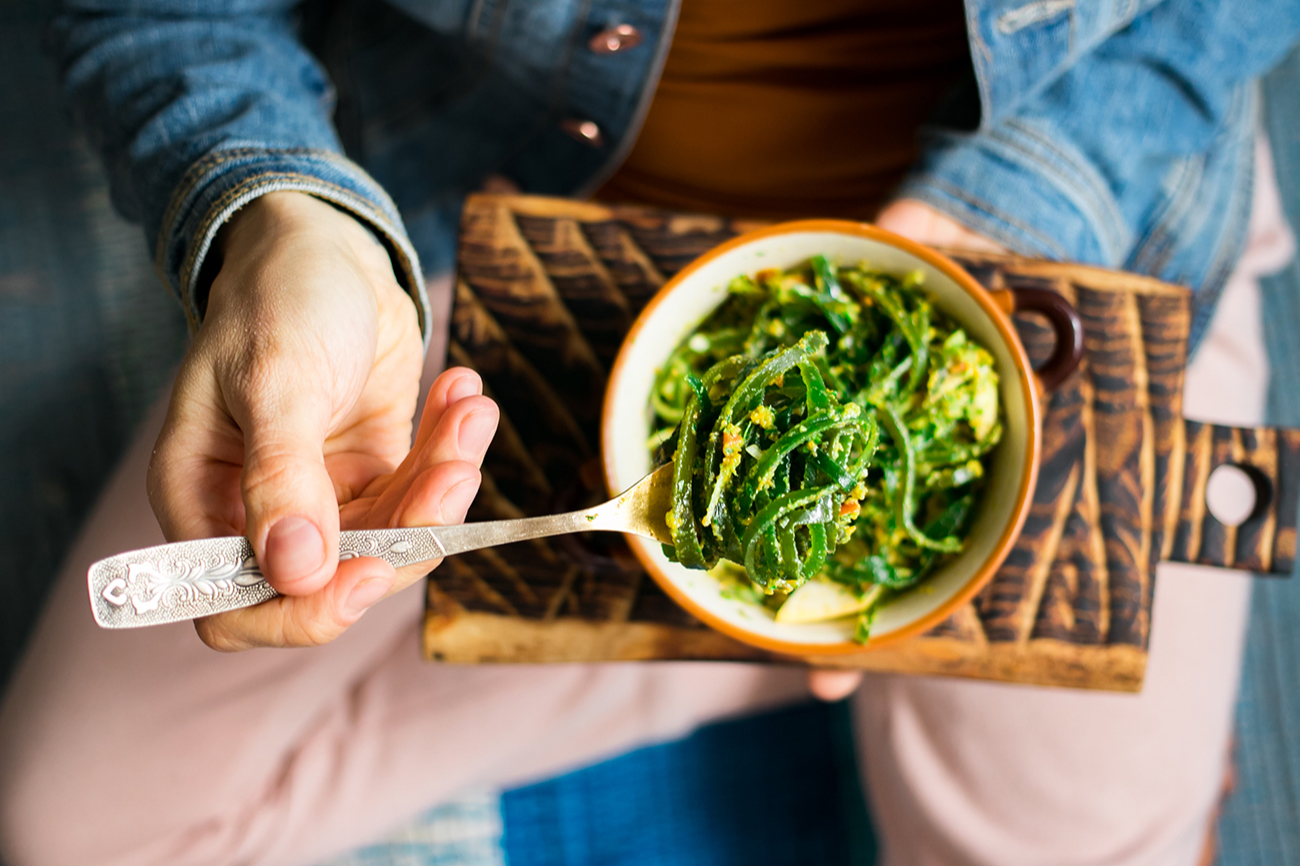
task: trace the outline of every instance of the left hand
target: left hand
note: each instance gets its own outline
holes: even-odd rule
[[[891,203],[882,210],[875,222],[877,226],[928,246],[961,249],[977,252],[1005,253],[1009,251],[997,242],[975,232],[929,205],[917,200],[903,199]],[[809,689],[814,696],[824,701],[836,701],[846,697],[856,690],[862,679],[862,673],[857,671],[815,670],[809,673]]]

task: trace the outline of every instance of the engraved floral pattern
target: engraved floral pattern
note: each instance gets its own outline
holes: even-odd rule
[[[87,577],[95,620],[106,628],[129,628],[195,618],[253,605],[277,596],[260,573],[247,539],[228,537],[197,540],[143,549],[102,560],[91,566]],[[442,557],[444,550],[429,528],[347,531],[340,534],[340,560],[361,556],[379,556],[397,567]]]
[[[100,595],[112,605],[120,607],[129,600],[137,615],[186,601],[195,601],[202,597],[212,599],[237,592],[240,587],[252,587],[265,582],[252,556],[244,559],[219,559],[208,562],[197,562],[184,559],[169,559],[126,563],[126,577],[117,577],[109,581]]]

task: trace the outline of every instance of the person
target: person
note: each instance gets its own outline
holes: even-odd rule
[[[599,3],[404,0],[295,4],[281,0],[65,0],[51,32],[72,106],[106,161],[118,210],[143,222],[163,278],[182,302],[196,334],[166,406],[133,446],[73,553],[0,713],[0,854],[13,863],[305,863],[368,840],[394,822],[470,785],[516,783],[685,731],[707,719],[799,698],[809,686],[793,672],[708,664],[455,668],[417,661],[418,577],[367,558],[337,564],[338,529],[459,521],[469,505],[497,415],[474,373],[440,367],[456,202],[495,175],[529,192],[583,195],[768,217],[816,215],[865,218],[926,243],[1025,253],[1133,269],[1199,288],[1193,344],[1211,332],[1211,315],[1246,238],[1258,102],[1253,83],[1300,32],[1300,8],[1285,2],[1160,0],[1105,8],[1062,2],[827,0],[804,4],[751,0],[742,11],[716,1]],[[1189,578],[1158,600],[1148,688],[1139,700],[881,677],[855,694],[862,751],[889,863],[1192,863],[1199,856],[1223,774],[1245,603],[1241,581]],[[93,558],[166,540],[245,533],[279,600],[187,625],[110,635],[92,626],[79,582]],[[857,679],[825,674],[810,685],[826,698],[852,691]],[[1177,722],[1181,734],[1149,749],[1156,730]],[[428,396],[409,451],[422,372]],[[1209,610],[1226,625],[1207,638],[1198,628]]]

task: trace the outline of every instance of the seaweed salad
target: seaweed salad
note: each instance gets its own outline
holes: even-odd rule
[[[923,290],[920,271],[899,276],[862,266],[838,267],[819,255],[787,271],[769,270],[731,280],[725,301],[677,347],[657,374],[651,396],[652,427],[649,444],[657,463],[673,462],[673,502],[666,519],[674,542],[664,552],[687,567],[715,570],[730,593],[773,608],[779,621],[806,622],[857,615],[856,639],[866,641],[874,614],[891,599],[917,585],[963,546],[985,475],[985,460],[1001,436],[998,378],[992,355],[935,307]]]

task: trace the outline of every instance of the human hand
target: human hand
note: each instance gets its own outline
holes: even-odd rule
[[[1005,253],[1006,248],[994,241],[969,229],[945,214],[918,200],[903,199],[891,203],[883,209],[876,219],[877,226],[928,246],[943,247],[981,252]],[[809,689],[814,696],[824,701],[835,701],[845,698],[857,688],[862,678],[861,671],[815,670],[809,673]]]
[[[374,557],[338,562],[338,530],[460,522],[478,487],[480,463],[497,424],[496,404],[481,395],[481,382],[471,370],[447,370],[432,386],[414,449],[409,437],[422,365],[422,348],[414,304],[396,281],[387,251],[353,218],[310,195],[272,192],[248,205],[225,228],[220,239],[222,263],[211,289],[205,319],[180,369],[167,416],[149,467],[149,498],[168,541],[245,534],[268,581],[282,596],[264,604],[195,621],[199,636],[212,648],[229,651],[258,646],[307,646],[330,642],[380,599],[419,579],[429,565],[400,570]]]
[[[997,242],[968,228],[942,212],[919,200],[901,199],[888,204],[878,216],[875,222],[877,226],[931,247],[943,247],[978,252],[1007,253],[1007,249]]]

